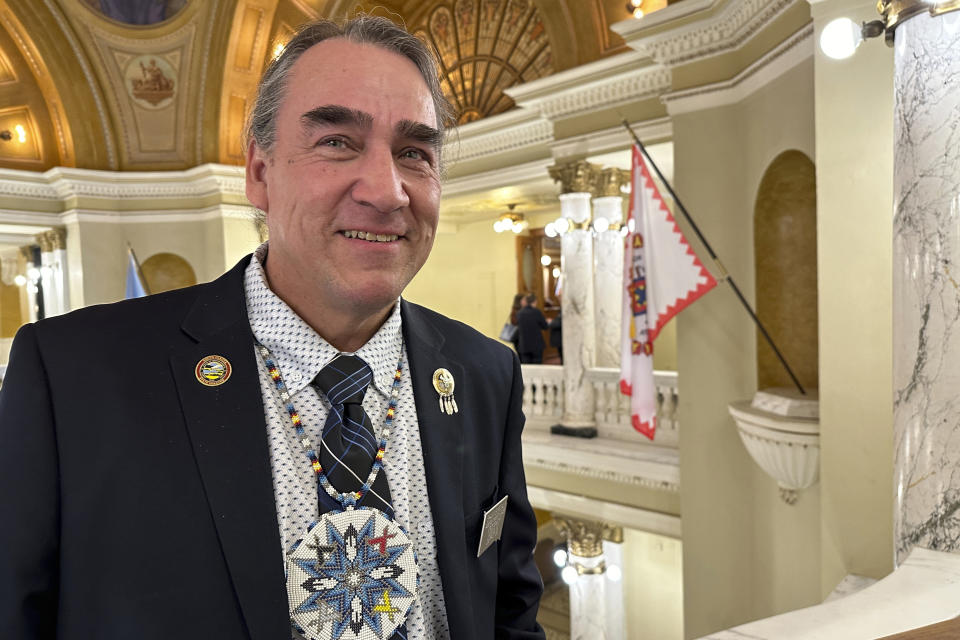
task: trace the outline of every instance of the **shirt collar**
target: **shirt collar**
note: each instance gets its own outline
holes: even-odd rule
[[[328,363],[341,352],[326,341],[277,295],[269,287],[263,267],[269,246],[265,242],[256,250],[245,272],[245,292],[249,321],[255,338],[270,351],[284,379],[285,385],[293,395],[305,388]],[[395,372],[402,353],[402,323],[399,299],[389,316],[370,340],[354,353],[370,366],[373,376],[373,386],[385,397],[389,396]],[[292,372],[298,372],[301,377],[297,379]]]

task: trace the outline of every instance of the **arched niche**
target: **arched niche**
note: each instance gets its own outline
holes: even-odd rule
[[[804,154],[796,150],[788,150],[777,156],[766,169],[758,189],[754,214],[754,243],[757,314],[802,384],[810,389],[818,385],[817,243],[816,236],[816,180],[814,163]],[[757,331],[757,367],[758,389],[794,386],[789,376],[762,336]]]
[[[151,294],[159,293],[193,285],[197,283],[196,275],[192,267],[184,258],[172,253],[158,253],[150,257],[142,263],[141,268]]]

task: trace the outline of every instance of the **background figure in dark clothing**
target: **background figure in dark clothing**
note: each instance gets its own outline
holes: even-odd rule
[[[509,320],[510,324],[516,327],[518,322],[517,315],[520,310],[526,306],[525,294],[519,293],[515,295],[512,306]],[[513,336],[510,340],[514,347],[515,351],[519,354],[519,330],[513,332]]]
[[[518,351],[521,363],[538,364],[542,363],[543,353],[545,346],[542,330],[549,327],[543,314],[537,307],[537,298],[533,293],[524,298],[527,304],[517,312],[517,321],[519,342]]]
[[[558,311],[556,316],[549,322],[549,343],[551,347],[557,348],[559,356],[560,364],[562,364],[563,360],[562,329],[562,311]]]

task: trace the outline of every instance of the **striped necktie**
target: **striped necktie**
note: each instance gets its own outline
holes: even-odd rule
[[[326,396],[331,406],[322,433],[323,444],[320,448],[320,462],[331,484],[340,492],[356,491],[360,489],[370,473],[379,444],[370,419],[362,407],[362,402],[367,388],[372,379],[371,368],[358,356],[340,354],[320,371],[313,383],[320,393]],[[392,516],[392,506],[385,473],[381,470],[376,479],[371,492],[365,495],[361,503],[381,510]]]

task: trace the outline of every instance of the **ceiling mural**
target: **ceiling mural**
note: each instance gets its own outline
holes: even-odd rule
[[[115,21],[131,25],[153,25],[167,20],[174,17],[190,0],[81,0],[90,8]]]
[[[449,0],[436,3],[422,24],[414,28],[415,34],[434,48],[440,60],[444,92],[458,112],[461,124],[506,111],[513,106],[512,100],[502,92],[505,88],[551,74],[554,70],[551,46],[543,20],[536,6],[529,0]]]
[[[515,105],[503,90],[626,50],[624,42],[608,28],[611,23],[630,17],[625,0],[0,0],[0,113],[12,139],[0,138],[0,167],[41,170],[59,165],[111,170],[185,169],[207,162],[244,164],[243,124],[262,69],[300,23],[323,16],[342,17],[365,11],[403,22],[439,54],[444,90],[464,124],[507,111]]]

